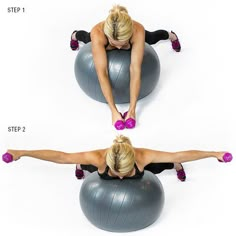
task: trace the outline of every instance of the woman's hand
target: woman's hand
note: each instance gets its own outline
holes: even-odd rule
[[[20,159],[23,155],[23,152],[19,150],[9,150],[11,149],[7,150],[7,153],[11,154],[13,158],[14,161],[16,161]]]

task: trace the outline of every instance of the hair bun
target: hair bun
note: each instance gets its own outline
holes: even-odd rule
[[[114,141],[112,142],[115,144],[126,143],[130,145],[131,145],[131,143],[128,137],[122,135],[118,135]]]
[[[124,141],[122,137],[117,137],[119,138],[116,138],[115,142],[116,140],[116,143],[123,143]]]
[[[128,14],[128,12],[126,8],[122,6],[118,5],[114,5],[113,8],[108,12],[111,14],[119,15],[120,13],[124,13]]]

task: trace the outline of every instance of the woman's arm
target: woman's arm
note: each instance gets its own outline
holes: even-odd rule
[[[132,45],[131,56],[130,70],[131,74],[130,73],[131,78],[136,78],[136,77],[140,78],[141,74],[141,68],[143,59],[145,43],[145,32],[144,27],[140,24],[136,22],[135,23],[135,29],[132,37],[131,40]]]
[[[91,37],[92,51],[94,63],[98,78],[101,88],[103,94],[109,106],[113,108],[114,106],[114,101],[112,93],[111,85],[110,84],[107,66],[107,56],[105,48],[105,45],[107,40],[101,28],[101,23],[100,23],[93,28],[91,32]]]
[[[221,161],[225,162],[224,157],[225,152],[205,151],[194,150],[175,152],[165,152],[154,150],[141,148],[137,148],[136,151],[139,154],[136,156],[140,157],[137,159],[145,166],[151,163],[165,163],[169,162],[174,163],[180,163],[198,160],[201,159],[212,157],[214,157]]]
[[[48,161],[61,164],[89,164],[93,165],[97,167],[104,163],[104,158],[106,150],[107,149],[100,149],[102,150],[97,150],[84,152],[72,153],[67,153],[58,151],[50,150],[8,150],[7,152],[11,154],[13,156],[13,160],[17,160],[24,156],[26,156],[46,161]]]
[[[135,25],[135,29],[131,40],[132,46],[131,54],[130,73],[130,110],[135,110],[136,103],[139,95],[141,83],[141,70],[144,52],[145,40],[145,33],[144,29],[142,25],[136,22]]]

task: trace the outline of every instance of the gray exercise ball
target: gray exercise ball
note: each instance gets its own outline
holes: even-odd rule
[[[161,213],[164,203],[164,193],[162,185],[158,178],[149,171],[145,171],[144,176],[140,179],[127,179],[119,180],[121,179],[105,180],[98,176],[97,171],[85,178],[80,191],[80,203],[82,210],[89,221],[95,226],[104,230],[115,232],[124,232],[135,231],[146,227],[154,223]]]
[[[114,100],[116,104],[129,103],[130,101],[130,70],[129,72],[131,54],[131,50],[120,50],[111,50],[107,51],[108,67],[108,71],[113,94]],[[91,48],[91,42],[83,46],[79,51],[76,58],[74,67],[75,71],[75,75],[78,83],[82,90],[90,97],[100,102],[106,103],[106,101],[101,90],[94,64],[93,59]],[[141,86],[140,93],[138,99],[140,99],[148,95],[155,88],[157,83],[159,79],[160,71],[160,63],[157,54],[153,48],[149,45],[145,44],[144,56],[143,58],[141,80]]]

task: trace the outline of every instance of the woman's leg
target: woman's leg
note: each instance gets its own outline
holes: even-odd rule
[[[75,31],[75,32],[72,36],[73,39],[80,41],[86,44],[87,43],[91,42],[90,32],[84,31],[85,30],[81,30],[79,31]]]
[[[80,165],[82,170],[85,170],[91,173],[95,172],[99,169],[95,166],[91,165],[84,165],[82,164]]]
[[[144,169],[149,171],[155,174],[158,174],[165,170],[170,169],[175,169],[177,173],[177,178],[181,181],[185,181],[186,179],[186,175],[183,167],[181,163],[150,163],[149,165],[145,166],[145,168]]]
[[[151,32],[146,30],[145,31],[145,42],[151,45],[155,44],[161,40],[166,40],[170,38],[170,34],[165,30],[159,30]]]
[[[86,171],[90,173],[92,173],[96,171],[97,171],[97,167],[96,167],[92,165],[83,165],[78,164],[76,165],[75,176],[78,178],[76,179],[81,179],[85,178],[85,173]]]
[[[181,46],[177,36],[173,31],[169,32],[165,30],[159,30],[151,32],[146,30],[145,31],[145,42],[151,45],[155,44],[161,40],[165,40],[169,39],[171,41],[173,50],[176,50],[174,51],[179,52],[181,50]]]
[[[174,164],[172,163],[151,163],[147,165],[147,167],[146,165],[144,169],[149,171],[153,173],[154,174],[158,174],[167,169],[172,169],[174,168]]]

